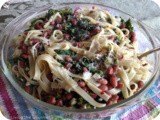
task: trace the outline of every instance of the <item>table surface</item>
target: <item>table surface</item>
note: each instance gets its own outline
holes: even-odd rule
[[[160,24],[156,23],[156,19],[159,19],[160,11],[160,9],[158,5],[149,0],[111,0],[79,0],[79,2],[83,2],[94,3],[104,4],[112,7],[117,8],[130,14],[138,19],[142,21],[153,28],[158,31],[160,28]],[[12,20],[16,17],[28,10],[34,7],[45,5],[51,2],[56,4],[57,3],[61,3],[66,2],[66,0],[33,0],[35,1],[31,1],[24,3],[19,3],[11,4],[8,10],[3,8],[0,12],[0,34],[1,34],[5,26]],[[67,0],[68,3],[69,2],[76,2],[76,0]]]

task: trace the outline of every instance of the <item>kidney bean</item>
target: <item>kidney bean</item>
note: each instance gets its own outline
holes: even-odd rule
[[[63,102],[62,99],[58,99],[56,102],[56,105],[61,106],[63,106]]]
[[[123,87],[123,83],[120,81],[118,81],[117,89],[118,87],[118,89],[122,89]]]
[[[58,24],[62,23],[63,19],[59,17],[55,20],[57,24]]]
[[[99,26],[98,26],[96,27],[95,27],[91,33],[93,35],[95,35],[101,31],[99,30],[101,30]]]
[[[66,63],[64,66],[64,68],[68,69],[72,67],[72,64],[70,63]]]
[[[85,67],[83,67],[83,72],[88,72],[88,69]]]
[[[130,33],[132,37],[136,37],[136,33],[134,32],[132,32]]]
[[[19,62],[20,66],[20,67],[25,68],[25,63],[22,61]]]
[[[88,90],[88,88],[87,87],[83,87],[82,89],[87,92]]]
[[[63,90],[59,88],[60,89],[58,89],[55,91],[59,94],[62,94]]]
[[[97,95],[93,93],[89,95],[91,96],[91,97],[95,99],[97,98]]]
[[[67,95],[66,93],[66,98],[67,100],[71,100],[73,97],[74,96],[70,93],[68,93]]]
[[[117,79],[117,78],[114,74],[110,76],[110,82],[111,86],[115,88],[115,86],[116,88],[118,84]]]
[[[69,39],[70,37],[70,35],[68,34],[63,34],[64,39]]]
[[[129,86],[131,87],[130,88],[133,90],[135,87],[135,85],[133,84]]]
[[[108,38],[113,41],[114,41],[115,37],[113,35]]]
[[[63,26],[61,24],[57,24],[56,27],[61,30],[62,30]]]
[[[115,64],[111,67],[113,67],[113,71],[115,74],[118,70],[119,66]]]
[[[110,85],[108,85],[108,90],[111,90],[113,87]]]
[[[76,26],[78,21],[75,19],[71,19],[71,22],[73,26]]]
[[[111,95],[111,93],[109,91],[105,91],[105,93],[109,95],[110,97]]]
[[[113,68],[111,67],[109,67],[106,72],[106,74],[112,75],[114,72]]]
[[[55,21],[51,21],[53,22],[50,22],[50,25],[54,26],[55,25]]]
[[[144,86],[144,82],[142,81],[138,81],[138,88],[142,88]]]
[[[38,24],[35,24],[35,29],[43,29],[43,28],[40,23],[36,23]]]
[[[98,82],[99,83],[104,85],[108,84],[108,81],[106,79],[102,78],[101,78],[97,80]]]
[[[118,54],[118,60],[122,60],[123,59],[123,55],[122,54]]]
[[[112,95],[110,99],[113,101],[120,99],[119,98],[119,96],[117,95]]]
[[[29,41],[31,41],[31,45],[34,45],[39,42],[39,39],[35,38],[33,38]]]
[[[121,102],[123,99],[119,97],[119,100],[118,98],[117,102]]]
[[[120,29],[123,29],[127,26],[125,24],[121,24],[120,27]]]
[[[28,93],[31,94],[32,92],[32,87],[30,86],[25,86],[24,90]]]
[[[107,91],[108,90],[108,86],[104,85],[99,85],[101,86],[97,87],[103,91]]]
[[[136,40],[136,37],[134,36],[131,37],[131,41],[133,44]]]
[[[56,98],[54,96],[50,96],[48,100],[48,103],[53,104],[57,103],[56,102]]]
[[[73,60],[70,56],[66,56],[65,59],[65,61],[70,62],[74,61]]]
[[[29,57],[29,55],[27,54],[23,54],[21,55],[24,59],[28,59]]]
[[[80,81],[79,80],[78,85],[83,88],[83,87],[87,86],[86,85],[84,81]]]
[[[46,77],[51,81],[52,81],[52,73],[49,73],[49,75],[48,73]]]
[[[112,105],[112,101],[110,100],[109,99],[106,103],[106,105]]]
[[[83,47],[82,46],[81,43],[77,42],[73,44],[75,46],[79,48]]]

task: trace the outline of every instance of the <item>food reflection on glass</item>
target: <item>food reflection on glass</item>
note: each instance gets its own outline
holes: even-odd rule
[[[13,57],[12,71],[16,76],[20,84],[26,92],[43,101],[52,104],[56,106],[76,108],[79,109],[94,109],[114,104],[130,97],[140,90],[147,82],[150,76],[150,71],[149,73],[150,65],[144,58],[138,59],[137,43],[133,25],[132,24],[130,19],[124,20],[120,17],[111,15],[108,11],[98,8],[92,7],[91,9],[87,8],[80,8],[73,10],[70,8],[65,8],[58,10],[50,9],[46,15],[33,19],[30,24],[29,28],[17,37],[16,37],[14,46],[15,50]]]

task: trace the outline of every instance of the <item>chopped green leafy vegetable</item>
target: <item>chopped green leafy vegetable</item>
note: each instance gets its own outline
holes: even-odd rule
[[[105,75],[104,74],[102,71],[95,68],[91,68],[93,69],[90,69],[90,72],[94,74],[96,73],[100,75],[101,76]]]
[[[133,31],[133,26],[130,19],[129,19],[124,23],[126,24],[126,28],[131,32]]]
[[[76,53],[70,50],[56,50],[54,51],[58,54],[64,55],[68,55],[72,57],[75,57]]]
[[[52,9],[48,10],[48,14],[47,12],[46,16],[48,19],[53,15],[58,12],[63,16],[69,15],[72,14],[72,9],[70,8],[66,8],[61,10],[56,10]]]
[[[86,109],[93,109],[93,106],[88,103],[85,104]]]

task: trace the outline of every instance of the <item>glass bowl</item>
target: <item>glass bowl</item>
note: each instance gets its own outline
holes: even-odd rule
[[[1,69],[6,77],[10,82],[15,89],[31,104],[45,112],[51,115],[58,115],[67,118],[99,118],[108,116],[128,106],[130,106],[137,103],[142,101],[152,96],[148,96],[147,98],[143,97],[143,96],[147,94],[147,92],[156,81],[158,76],[159,76],[158,72],[159,68],[159,61],[158,52],[156,52],[152,54],[147,57],[148,61],[153,67],[152,71],[151,69],[152,74],[150,78],[148,83],[140,91],[129,98],[124,100],[121,102],[102,108],[84,110],[69,108],[60,107],[52,105],[35,98],[29,94],[25,92],[23,88],[19,85],[15,77],[12,73],[10,69],[9,60],[11,57],[13,53],[14,49],[12,49],[13,39],[14,38],[25,30],[29,21],[36,17],[44,15],[49,9],[60,9],[64,7],[69,7],[74,9],[76,8],[83,7],[87,7],[89,8],[93,6],[98,7],[102,9],[104,9],[108,11],[115,16],[120,16],[124,19],[126,20],[129,18],[131,19],[137,36],[138,46],[138,50],[139,52],[143,52],[147,49],[151,49],[157,47],[160,43],[154,36],[154,32],[150,32],[151,28],[148,27],[133,17],[126,13],[114,8],[108,6],[96,4],[84,3],[64,3],[60,4],[53,4],[47,5],[33,9],[28,11],[16,18],[11,22],[7,25],[1,37]],[[157,91],[155,92],[159,93],[158,89],[156,89]]]

